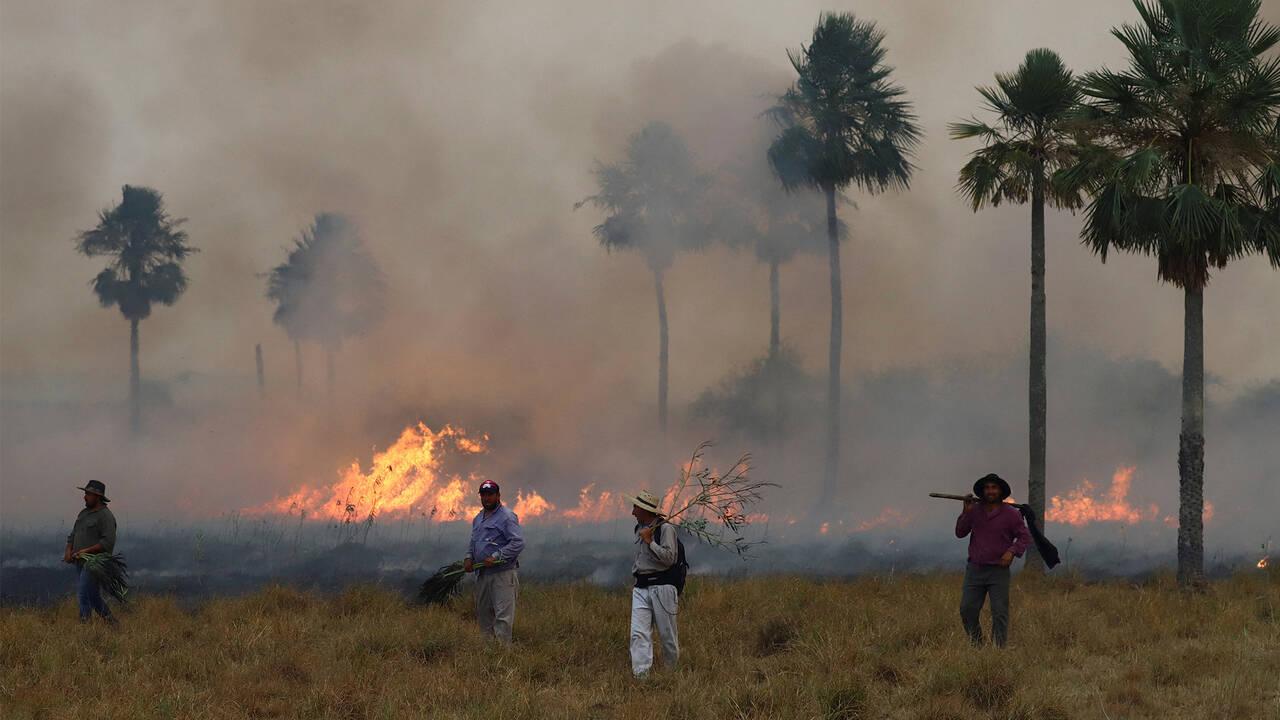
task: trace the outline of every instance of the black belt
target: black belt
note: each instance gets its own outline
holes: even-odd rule
[[[645,588],[662,585],[675,585],[670,569],[666,570],[650,573],[633,573],[636,588]]]

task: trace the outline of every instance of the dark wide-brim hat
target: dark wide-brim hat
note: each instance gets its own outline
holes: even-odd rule
[[[1001,495],[1001,500],[1007,499],[1011,494],[1011,487],[1007,482],[996,474],[992,473],[985,476],[976,481],[973,487],[973,494],[980,498],[983,496],[983,489],[986,484],[994,482],[1000,487]]]
[[[105,484],[96,480],[90,480],[85,486],[76,488],[82,491],[99,495],[104,503],[111,501],[105,496]]]

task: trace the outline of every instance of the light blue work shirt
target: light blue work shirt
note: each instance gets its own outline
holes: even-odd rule
[[[467,556],[473,560],[480,574],[488,574],[512,570],[517,567],[517,559],[524,546],[523,536],[517,515],[501,503],[486,517],[483,508],[473,519],[470,546]],[[484,560],[493,556],[504,563],[490,568],[483,566]]]

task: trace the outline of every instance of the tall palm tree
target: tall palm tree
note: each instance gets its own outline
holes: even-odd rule
[[[77,250],[88,257],[109,256],[112,262],[91,281],[93,289],[102,307],[117,306],[130,324],[130,431],[136,435],[140,428],[140,400],[139,322],[150,315],[153,303],[172,305],[187,287],[187,278],[181,263],[197,249],[189,245],[187,233],[179,228],[186,218],[171,218],[166,211],[161,193],[151,188],[124,185],[120,205],[99,212],[99,222],[95,228],[79,233],[76,239]]]
[[[702,199],[708,180],[696,170],[693,157],[681,137],[665,122],[651,122],[628,138],[624,160],[614,164],[598,164],[593,171],[600,191],[578,203],[577,207],[589,202],[609,212],[605,220],[593,229],[593,234],[607,250],[631,250],[641,253],[654,277],[660,334],[659,343],[658,415],[660,428],[665,432],[667,426],[668,380],[668,320],[664,289],[664,274],[671,267],[678,252],[701,248],[706,244],[707,230]]]
[[[1081,94],[1071,72],[1053,50],[1037,49],[1030,51],[1014,74],[996,74],[996,87],[977,87],[986,109],[997,117],[994,125],[974,119],[949,125],[952,139],[981,138],[985,143],[960,170],[958,189],[971,203],[975,213],[986,204],[997,206],[1003,201],[1020,204],[1031,203],[1031,284],[1029,414],[1029,466],[1028,499],[1037,520],[1043,527],[1046,487],[1047,405],[1046,355],[1047,351],[1045,275],[1045,205],[1074,209],[1083,205],[1079,190],[1048,182],[1053,173],[1073,164],[1075,143],[1070,124]],[[1043,563],[1033,553],[1027,566],[1043,570]]]
[[[277,304],[273,316],[273,322],[285,330],[293,345],[295,352],[295,394],[301,400],[303,383],[301,347],[301,341],[306,333],[302,305],[310,279],[314,272],[311,261],[312,255],[306,248],[306,235],[304,230],[303,240],[295,241],[295,248],[289,251],[286,261],[269,271],[266,296]]]
[[[782,128],[767,156],[785,189],[812,187],[825,194],[830,272],[831,315],[824,484],[820,501],[824,507],[834,497],[838,472],[840,369],[842,349],[842,300],[836,196],[852,185],[874,195],[892,188],[907,188],[913,168],[910,158],[922,135],[903,89],[889,81],[892,70],[884,64],[883,33],[872,22],[859,20],[851,13],[821,14],[810,44],[787,54],[799,77],[771,112]]]
[[[1280,29],[1260,21],[1258,0],[1134,0],[1141,22],[1112,29],[1129,53],[1129,67],[1123,71],[1102,70],[1084,75],[1081,86],[1087,99],[1086,124],[1095,142],[1081,162],[1064,176],[1093,181],[1082,238],[1104,261],[1111,249],[1155,256],[1159,278],[1184,290],[1184,352],[1181,426],[1178,457],[1180,496],[1178,540],[1178,579],[1183,584],[1199,583],[1203,573],[1204,399],[1203,299],[1211,270],[1252,253],[1266,254],[1273,266],[1280,266],[1280,225],[1277,221],[1276,117],[1280,109],[1280,58],[1262,56],[1280,41]]]
[[[268,273],[267,297],[277,303],[272,321],[284,328],[294,343],[298,390],[301,394],[301,340],[318,342],[325,351],[326,363],[327,393],[332,396],[334,384],[334,356],[345,339],[364,334],[380,320],[385,310],[385,286],[382,274],[354,224],[340,214],[325,212],[317,215],[312,225],[304,230],[284,262]]]
[[[713,186],[712,237],[732,249],[753,251],[758,261],[769,266],[769,344],[762,371],[769,377],[773,399],[772,437],[780,442],[783,432],[782,364],[780,268],[800,253],[825,251],[825,239],[822,221],[825,200],[821,193],[811,188],[788,192],[781,189],[764,152],[750,153],[738,164],[727,169],[722,180]],[[842,221],[839,230],[843,239],[846,229]]]

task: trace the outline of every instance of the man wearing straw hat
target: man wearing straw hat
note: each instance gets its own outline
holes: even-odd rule
[[[464,571],[477,573],[476,596],[477,621],[483,634],[505,644],[511,644],[516,601],[519,585],[516,570],[518,566],[517,557],[525,545],[518,517],[514,512],[501,503],[499,485],[493,481],[484,480],[478,490],[483,510],[474,517],[470,546],[464,560]]]
[[[989,474],[975,482],[972,494],[964,498],[964,506],[957,520],[955,533],[957,538],[970,537],[966,571],[963,583],[960,612],[963,625],[973,643],[980,644],[983,640],[979,616],[987,595],[991,598],[992,638],[997,646],[1002,647],[1006,644],[1009,612],[1010,568],[1015,556],[1020,558],[1033,540],[1020,512],[1003,501],[1011,495],[1010,485],[996,474]]]
[[[113,615],[102,597],[98,581],[84,565],[82,556],[95,553],[112,553],[115,545],[117,525],[114,516],[106,505],[110,501],[105,495],[105,484],[96,480],[90,480],[85,486],[76,488],[84,492],[84,508],[79,513],[68,537],[63,559],[64,563],[76,563],[78,567],[77,593],[79,604],[79,621],[87,624],[95,610],[110,625],[117,625],[118,621]]]
[[[632,514],[638,523],[635,529],[635,557],[632,570],[635,580],[632,596],[630,631],[630,653],[635,677],[647,677],[653,662],[652,628],[656,625],[660,638],[667,669],[675,668],[679,655],[677,620],[678,594],[672,574],[678,560],[678,538],[674,527],[663,527],[665,519],[660,512],[658,498],[649,492],[640,492],[636,497],[623,495],[633,505]]]

